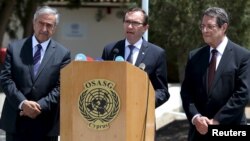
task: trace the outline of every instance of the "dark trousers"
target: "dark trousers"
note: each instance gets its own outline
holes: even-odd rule
[[[31,135],[22,135],[18,134],[6,133],[6,141],[58,141],[58,136],[49,136],[39,137]]]

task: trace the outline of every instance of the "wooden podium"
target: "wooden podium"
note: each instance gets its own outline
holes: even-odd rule
[[[71,63],[61,70],[61,85],[60,108],[60,140],[63,141],[154,141],[155,129],[155,93],[146,72],[126,62],[119,62],[109,61],[95,62],[73,61]]]

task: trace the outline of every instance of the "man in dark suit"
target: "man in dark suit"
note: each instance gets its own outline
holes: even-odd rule
[[[210,125],[243,125],[247,123],[244,111],[248,102],[250,85],[250,52],[246,49],[234,43],[227,38],[226,34],[229,24],[229,19],[227,14],[224,9],[216,7],[211,7],[204,11],[202,21],[200,27],[206,46],[196,49],[190,52],[186,67],[185,76],[181,89],[181,96],[184,110],[190,123],[190,127],[188,139],[190,141],[204,141],[208,139],[208,127]],[[214,52],[214,57],[212,57],[212,52]],[[213,77],[209,75],[213,73]],[[214,68],[212,67],[214,63]]]
[[[148,17],[144,10],[140,8],[130,8],[125,14],[123,19],[123,23],[124,33],[126,38],[117,42],[109,44],[104,48],[102,56],[103,60],[114,60],[116,56],[121,56],[136,66],[140,67],[145,70],[148,74],[152,84],[155,90],[156,96],[155,106],[158,107],[169,99],[167,76],[167,72],[166,57],[165,51],[161,48],[155,45],[144,40],[142,37],[144,33],[149,27],[148,22]],[[133,45],[132,51],[128,48]],[[135,81],[135,85],[137,85],[136,83]]]
[[[33,23],[34,35],[24,39],[15,41],[9,45],[6,56],[4,66],[1,72],[0,79],[1,85],[6,96],[3,107],[1,118],[1,128],[6,131],[6,141],[56,141],[59,134],[59,112],[60,90],[60,70],[70,62],[70,51],[52,39],[50,38],[54,33],[59,21],[59,14],[56,9],[45,6],[37,10],[34,16]]]

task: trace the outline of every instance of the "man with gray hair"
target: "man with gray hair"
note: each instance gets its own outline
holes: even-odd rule
[[[229,19],[227,14],[224,9],[217,7],[211,7],[204,11],[200,28],[204,41],[206,44],[205,46],[194,50],[190,52],[185,72],[185,77],[181,89],[181,95],[183,107],[190,124],[188,141],[208,141],[210,136],[208,130],[208,126],[213,125],[246,125],[247,123],[246,117],[244,111],[249,99],[250,85],[250,52],[244,48],[231,41],[226,35],[229,24]]]
[[[38,9],[34,15],[33,24],[34,33],[33,36],[12,42],[8,47],[4,65],[0,75],[0,83],[5,94],[6,98],[3,107],[0,123],[2,129],[6,131],[6,141],[57,141],[59,133],[59,112],[60,90],[60,70],[70,62],[70,51],[62,45],[55,41],[51,38],[59,22],[59,15],[56,9],[46,6],[45,6]]]

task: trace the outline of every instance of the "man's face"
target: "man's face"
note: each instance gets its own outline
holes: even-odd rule
[[[201,29],[204,41],[209,45],[213,47],[217,47],[221,42],[222,41],[224,36],[225,36],[226,28],[227,30],[227,25],[226,23],[224,24],[220,27],[218,25],[216,21],[216,18],[214,17],[207,16],[205,15],[202,20],[202,25],[201,23],[200,29]]]
[[[130,44],[134,44],[135,43],[143,36],[144,32],[148,29],[148,25],[144,25],[144,18],[143,13],[139,11],[134,11],[136,12],[130,12],[125,15],[124,22],[123,24],[125,37],[126,37]]]
[[[56,19],[55,15],[51,14],[41,14],[43,15],[39,15],[35,21],[33,21],[33,27],[36,39],[40,42],[40,43],[45,41],[49,39],[55,32],[56,24]]]

